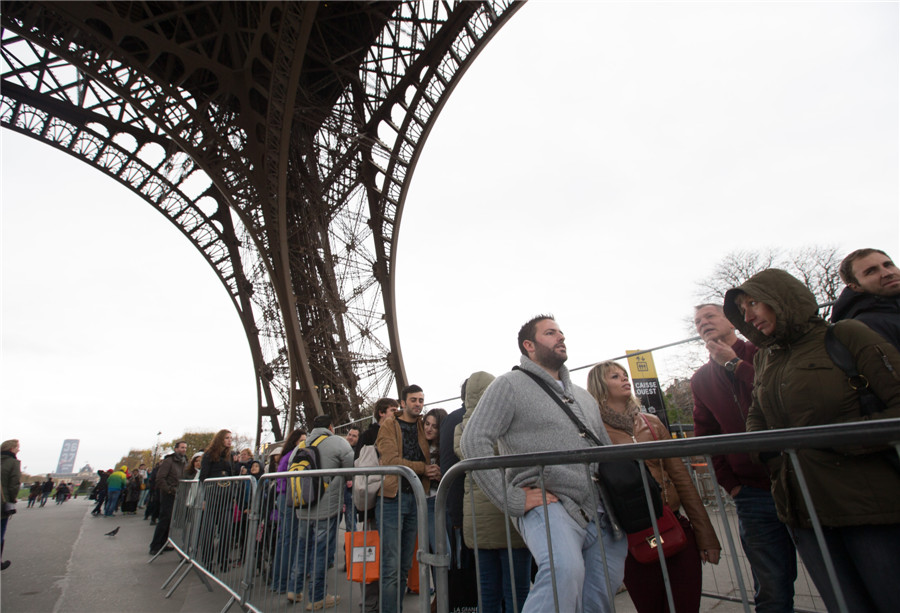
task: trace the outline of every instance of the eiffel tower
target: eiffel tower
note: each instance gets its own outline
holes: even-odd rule
[[[253,359],[258,397],[257,442],[265,426],[278,441],[292,428],[326,412],[340,424],[358,418],[371,402],[407,385],[397,327],[392,270],[405,198],[419,154],[449,94],[481,50],[522,4],[509,0],[486,1],[326,2],[178,1],[2,2],[2,77],[0,124],[62,150],[122,183],[165,216],[198,249],[222,282],[241,320]]]

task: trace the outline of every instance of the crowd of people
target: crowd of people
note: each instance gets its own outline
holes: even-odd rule
[[[231,431],[221,429],[206,448],[189,458],[183,440],[153,469],[98,471],[95,514],[131,513],[145,505],[156,526],[148,553],[165,552],[179,481],[288,471],[298,449],[315,447],[320,469],[352,468],[368,446],[375,448],[380,466],[405,466],[415,473],[426,495],[429,543],[421,545],[435,552],[434,500],[442,476],[459,460],[500,455],[565,451],[591,446],[649,442],[672,437],[664,424],[634,397],[627,369],[614,361],[597,363],[588,373],[586,390],[572,383],[567,367],[566,337],[552,315],[538,315],[518,330],[519,366],[498,376],[479,371],[468,376],[461,390],[462,406],[452,412],[425,408],[425,391],[415,384],[402,388],[399,399],[383,398],[375,403],[372,422],[364,432],[353,426],[337,436],[331,416],[318,416],[308,431],[298,428],[260,460],[248,449],[234,451]],[[639,560],[629,548],[622,517],[616,517],[608,488],[580,464],[473,471],[450,487],[447,514],[451,570],[469,569],[469,577],[479,582],[479,612],[610,611],[613,591],[623,584],[640,613],[668,611],[670,597],[677,612],[699,611],[703,564],[720,562],[721,543],[683,460],[669,458],[645,462],[662,498],[685,534],[686,546],[665,558],[670,595],[660,561]],[[695,435],[704,436],[900,417],[900,271],[883,251],[863,248],[848,255],[839,271],[846,285],[828,323],[819,316],[815,297],[802,282],[781,269],[764,270],[726,293],[723,302],[696,305],[692,318],[710,358],[691,378]],[[798,552],[829,611],[839,610],[842,598],[849,611],[900,611],[900,597],[890,581],[900,562],[900,468],[895,449],[881,447],[799,449],[795,463],[783,453],[713,455],[716,480],[735,502],[742,547],[750,563],[756,611],[793,611]],[[267,589],[311,610],[336,607],[342,598],[326,588],[326,569],[332,564],[340,523],[346,531],[376,529],[380,536],[380,582],[361,585],[363,611],[400,612],[416,546],[419,514],[410,481],[388,473],[368,509],[353,503],[353,481],[338,476],[327,481],[318,498],[298,510],[289,480],[276,478],[264,492],[265,531],[261,526],[256,564],[266,570]],[[236,506],[229,535],[210,522],[200,528],[208,542],[246,539],[246,507]],[[18,441],[3,442],[4,534],[14,475]],[[465,573],[451,572],[450,598],[462,606],[474,606],[475,592],[464,587]],[[823,527],[826,549],[819,548],[813,528],[814,515]],[[203,563],[212,566],[227,564],[221,550]],[[813,505],[808,507],[800,491],[801,471]],[[43,505],[49,493],[44,482],[33,496]],[[835,569],[840,593],[828,579],[828,559]]]
[[[33,481],[29,489],[27,503],[27,508],[32,508],[37,505],[40,508],[44,507],[49,499],[53,498],[57,505],[62,504],[71,498],[77,497],[77,491],[72,482],[60,481],[55,484],[51,476],[47,475],[46,480],[37,479]]]

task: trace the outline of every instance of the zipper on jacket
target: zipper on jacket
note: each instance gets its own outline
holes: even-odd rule
[[[880,356],[888,371],[892,373],[895,371],[888,357],[879,345],[873,346]]]
[[[781,363],[775,377],[773,378],[776,385],[775,396],[777,400],[779,412],[782,419],[787,423],[785,411],[785,405],[782,394],[783,380],[783,374],[789,361],[791,350],[790,345],[782,347],[783,352]],[[770,429],[774,426],[769,424]]]

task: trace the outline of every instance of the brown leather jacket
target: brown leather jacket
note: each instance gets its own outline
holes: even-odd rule
[[[659,483],[662,490],[663,501],[676,511],[681,507],[691,523],[696,536],[698,550],[720,550],[721,547],[703,503],[681,458],[673,457],[660,460],[648,460],[647,465],[654,479]],[[635,416],[634,429],[634,439],[627,432],[605,425],[613,444],[624,444],[638,442],[651,442],[655,440],[668,440],[671,435],[657,417],[646,413]],[[650,431],[642,416],[646,418],[653,427],[656,437]]]
[[[401,428],[395,415],[391,415],[384,419],[379,430],[375,445],[380,457],[381,466],[394,465],[408,466],[420,477],[425,493],[430,490],[430,480],[424,476],[425,470],[430,461],[430,451],[428,442],[425,438],[423,420],[421,416],[417,421],[418,441],[424,455],[425,461],[421,462],[410,461],[403,458],[403,444]],[[383,496],[389,498],[396,498],[399,488],[398,476],[388,475],[384,477]]]

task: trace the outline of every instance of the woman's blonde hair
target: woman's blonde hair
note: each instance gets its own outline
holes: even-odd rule
[[[9,440],[3,441],[0,445],[0,451],[11,451],[15,449],[19,444],[19,439],[10,439]]]
[[[611,370],[616,369],[620,370],[628,376],[628,371],[621,365],[612,360],[599,363],[592,367],[588,374],[587,385],[587,390],[595,399],[601,407],[608,407],[609,390],[605,380],[607,375]],[[636,408],[640,409],[641,404],[632,393],[628,406],[630,408]]]

